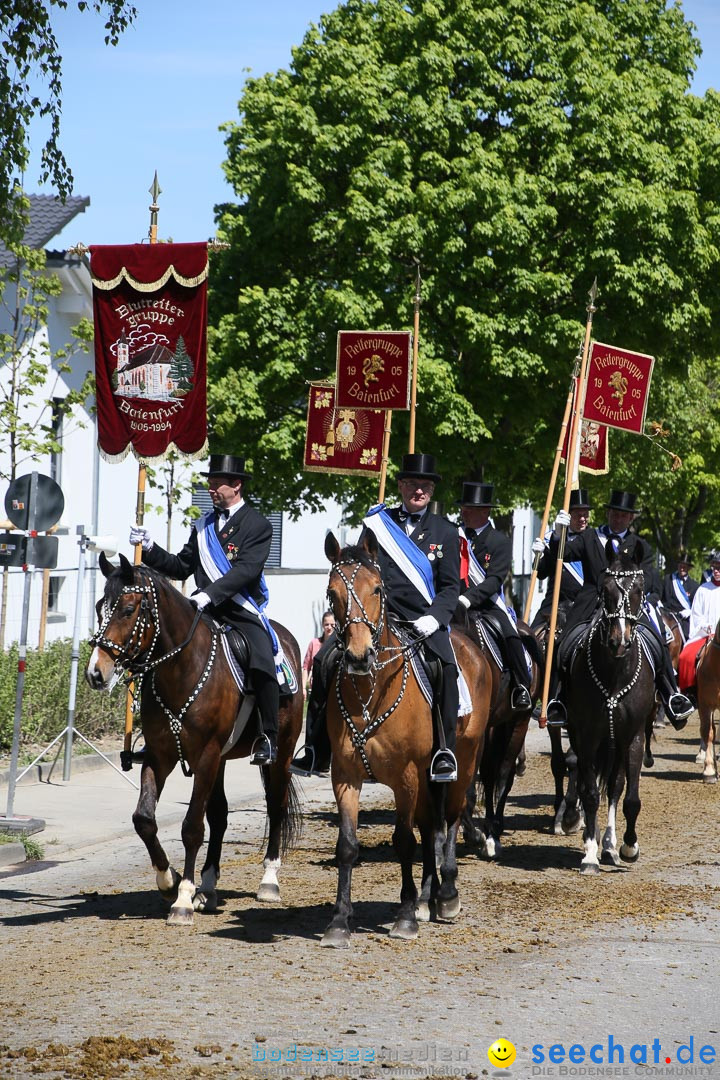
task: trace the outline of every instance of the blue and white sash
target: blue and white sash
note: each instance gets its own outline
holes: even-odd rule
[[[458,531],[461,538],[465,540],[467,546],[468,558],[468,575],[471,583],[475,585],[482,583],[487,577],[485,570],[482,567],[473,550],[471,542],[467,537],[463,527],[459,526]],[[517,623],[517,616],[514,610],[504,602],[500,590],[492,598],[492,602],[502,611],[504,615],[511,617],[514,622]]]
[[[384,503],[371,507],[362,524],[373,531],[379,544],[428,603],[431,604],[435,596],[432,566],[426,555],[391,517]]]
[[[258,617],[270,638],[274,658],[277,680],[281,684],[287,681],[293,691],[298,688],[292,669],[286,659],[280,642],[264,612],[269,599],[269,594],[263,573],[260,580],[260,589],[264,599],[259,606],[246,589],[235,594],[232,599],[237,604]],[[216,534],[214,526],[214,511],[208,511],[196,524],[200,562],[205,573],[213,583],[231,570],[232,566]]]
[[[677,572],[674,572],[672,576],[672,583],[673,589],[678,600],[684,609],[690,610],[692,605],[690,598]]]

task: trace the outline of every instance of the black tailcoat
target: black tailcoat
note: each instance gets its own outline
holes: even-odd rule
[[[241,590],[246,590],[259,605],[264,598],[259,583],[270,551],[272,527],[269,521],[245,502],[239,510],[231,516],[219,535],[220,543],[231,564],[231,569],[213,583],[206,574],[200,561],[196,528],[193,528],[186,544],[177,555],[170,554],[156,543],[149,551],[143,551],[143,562],[176,580],[184,580],[193,575],[198,589],[210,596],[212,604],[211,612],[217,621],[241,630],[250,647],[250,668],[276,676],[270,638],[257,616],[233,601],[233,596]]]

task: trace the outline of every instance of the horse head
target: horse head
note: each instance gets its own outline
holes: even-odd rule
[[[150,655],[155,647],[159,633],[158,608],[156,586],[152,573],[145,568],[135,567],[121,554],[119,567],[113,567],[102,552],[99,558],[99,566],[106,579],[104,594],[97,606],[100,627],[90,641],[94,647],[86,671],[86,679],[93,689],[110,689],[118,679],[121,668],[132,669],[134,663],[142,657]]]
[[[373,531],[365,529],[358,544],[342,549],[332,532],[328,533],[325,543],[325,553],[332,565],[327,592],[329,602],[336,619],[336,631],[345,644],[344,665],[349,674],[368,675],[375,665],[379,640],[384,625],[385,613],[385,599],[377,557],[377,542]]]
[[[622,552],[617,556],[608,540],[608,553],[609,566],[602,576],[600,582],[601,612],[605,643],[613,655],[619,658],[623,656],[633,643],[636,627],[641,615],[644,596],[644,580],[642,564],[646,555],[646,545],[639,539],[632,555]]]

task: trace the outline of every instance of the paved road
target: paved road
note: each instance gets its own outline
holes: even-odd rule
[[[129,823],[136,795],[109,767],[74,773],[70,781],[18,787],[15,811],[45,817],[45,860],[0,871],[4,1014],[0,1063],[1,1080],[31,1077],[272,1077],[323,1075],[361,1077],[448,1076],[720,1076],[720,1065],[702,1063],[702,1046],[720,1050],[718,921],[720,893],[718,849],[719,789],[702,786],[694,760],[696,721],[686,733],[660,735],[654,771],[641,784],[640,862],[628,870],[606,870],[592,881],[579,876],[580,839],[551,836],[549,824],[551,782],[544,733],[531,732],[528,770],[511,797],[505,846],[495,865],[464,852],[459,873],[463,910],[455,924],[427,924],[414,944],[395,941],[386,936],[399,895],[399,876],[389,841],[393,825],[385,788],[371,788],[363,799],[361,864],[354,873],[355,933],[350,951],[322,950],[317,943],[330,914],[337,879],[331,859],[336,835],[330,784],[316,779],[305,783],[306,835],[281,872],[283,906],[267,908],[255,902],[264,819],[256,771],[244,762],[228,767],[231,814],[223,867],[221,908],[185,931],[167,927],[147,859]],[[181,862],[179,827],[190,784],[179,775],[173,777],[161,801],[160,828],[175,863]],[[518,1058],[509,1069],[492,1069],[486,1050],[501,1036],[515,1044]]]

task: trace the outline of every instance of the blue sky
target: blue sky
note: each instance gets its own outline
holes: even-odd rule
[[[137,243],[148,235],[150,197],[148,193],[156,168],[161,188],[158,235],[178,241],[198,241],[214,235],[214,205],[234,197],[223,176],[224,143],[219,125],[238,118],[237,104],[246,76],[290,66],[292,46],[300,43],[309,25],[335,6],[333,0],[145,0],[135,0],[140,15],[115,48],[103,46],[103,20],[90,14],[54,11],[64,62],[62,144],[75,177],[74,194],[90,196],[91,204],[53,243],[59,248],[81,241],[86,244]],[[720,3],[716,0],[684,0],[685,16],[696,24],[703,50],[693,88],[700,94],[709,86],[720,87]],[[37,162],[26,178],[26,190],[50,190],[36,187]]]

